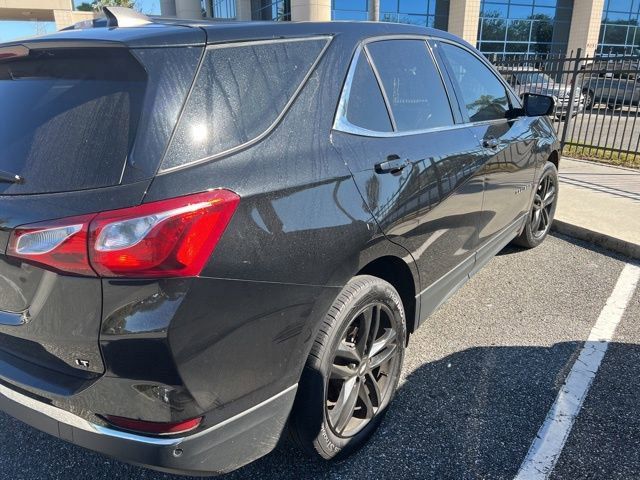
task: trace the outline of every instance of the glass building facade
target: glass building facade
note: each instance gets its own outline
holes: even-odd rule
[[[291,13],[290,0],[251,0],[252,10],[252,20],[279,21],[291,21]]]
[[[448,24],[449,0],[380,0],[380,21],[404,23],[437,28],[446,31]],[[368,20],[368,0],[332,0],[332,10],[331,15],[333,20]]]
[[[496,55],[500,57],[515,55],[543,56],[550,53],[566,53],[571,23],[573,8],[594,0],[481,0],[478,28],[477,47],[488,56]],[[598,45],[595,54],[604,55],[640,55],[640,0],[604,0]],[[404,23],[448,30],[450,0],[380,0],[380,21]],[[251,0],[251,20],[291,21],[291,0]],[[331,19],[336,20],[349,20],[364,21],[368,19],[369,0],[331,0]],[[215,18],[236,18],[236,0],[200,0],[203,17],[210,15]],[[160,0],[135,0],[136,8],[144,13],[154,15],[160,14]],[[70,0],[75,11],[93,11],[93,0]]]
[[[632,54],[636,55],[640,54],[640,0],[605,0],[600,33],[600,38],[597,53],[602,54]]]
[[[487,55],[497,54],[498,56],[521,55],[525,54],[535,56],[565,52],[567,47],[573,2],[572,0],[482,0],[478,36],[478,48]]]

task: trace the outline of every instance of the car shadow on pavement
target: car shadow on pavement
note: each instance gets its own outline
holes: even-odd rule
[[[546,347],[514,346],[491,346],[470,348],[417,367],[406,375],[380,429],[361,451],[338,463],[328,463],[307,459],[291,446],[282,445],[269,455],[220,479],[276,479],[337,478],[360,479],[404,478],[513,478],[547,412],[582,346],[582,342],[565,342]],[[0,474],[0,478],[79,479],[85,478],[170,479],[183,478],[128,465],[68,444],[32,429],[0,413]],[[622,344],[615,348],[638,351],[638,346]],[[411,352],[414,357],[421,352]]]

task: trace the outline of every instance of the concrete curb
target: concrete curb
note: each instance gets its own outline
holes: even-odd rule
[[[640,259],[640,244],[627,241],[594,231],[556,219],[553,223],[551,228],[552,230],[565,235],[580,239],[634,259]]]

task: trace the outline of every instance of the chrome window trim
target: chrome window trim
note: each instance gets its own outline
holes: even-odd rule
[[[397,123],[395,119],[395,115],[391,107],[391,103],[390,101],[378,69],[366,44],[363,48],[364,55],[368,62],[370,67],[372,70],[377,83],[382,95],[389,118],[391,122],[392,130],[394,132],[398,131]],[[348,103],[344,106],[348,105]]]
[[[429,44],[429,40],[448,43],[466,50],[479,60],[486,66],[487,61],[462,44],[455,41],[429,35],[387,35],[383,36],[371,37],[360,42],[352,59],[338,105],[332,129],[341,132],[361,136],[379,138],[385,138],[409,136],[482,125],[499,124],[510,120],[506,118],[469,122],[455,123],[451,125],[418,130],[404,131],[396,131],[392,121],[393,132],[382,132],[370,130],[351,123],[347,118],[347,106],[352,86],[355,70],[359,57],[367,44],[387,40],[420,40],[426,42],[426,47],[443,81],[443,87],[447,95],[450,106],[457,105],[458,100],[452,97],[444,81],[444,73]],[[386,99],[385,100],[390,120],[392,113]],[[381,92],[384,89],[374,69]],[[496,77],[504,87],[506,84],[503,79]],[[506,90],[506,93],[511,105],[511,97]],[[492,67],[488,69],[496,76]],[[370,62],[373,67],[373,62]]]
[[[277,126],[287,113],[290,108],[315,71],[317,66],[323,58],[333,39],[333,35],[316,35],[318,36],[286,38],[267,40],[261,40],[208,45],[206,51],[224,48],[238,48],[246,46],[280,43],[322,40],[327,41],[324,45],[306,74],[282,110],[271,124],[259,135],[248,141],[223,151],[173,167],[163,169],[162,166],[172,144],[176,133],[194,89],[203,64],[206,57],[206,52],[202,57],[183,108],[177,121],[170,140],[163,155],[157,175],[162,175],[220,158],[237,152],[253,145],[259,142],[271,133]]]
[[[380,78],[379,73],[366,48],[368,44],[381,41],[396,40],[416,40],[424,42],[429,57],[434,64],[441,79],[451,109],[452,99],[445,82],[443,74],[427,40],[438,38],[428,35],[407,35],[386,35],[367,38],[360,42],[352,59],[340,98],[334,119],[332,130],[361,136],[385,138],[407,136],[427,133],[460,128],[467,126],[469,124],[455,123],[450,125],[417,130],[398,131],[388,97]],[[357,63],[362,52],[366,55],[383,96],[393,130],[392,132],[379,132],[360,127],[350,122],[347,118],[347,107]],[[455,115],[451,112],[453,121],[455,122]]]
[[[456,124],[465,122],[456,122],[456,116],[453,111],[453,107],[454,105],[458,108],[458,112],[461,117],[462,113],[455,92],[451,93],[447,84],[445,81],[445,75],[447,75],[442,69],[437,57],[434,51],[434,47],[431,43],[436,41],[432,38],[430,38],[429,41],[426,41],[427,48],[432,60],[435,65],[438,72],[442,80],[446,95],[449,102],[450,107],[453,119]],[[447,76],[449,83],[453,84],[452,80]],[[442,56],[439,52],[438,57]]]

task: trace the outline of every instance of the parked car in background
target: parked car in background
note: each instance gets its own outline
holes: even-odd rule
[[[558,191],[559,142],[548,118],[554,107],[553,98],[524,92],[521,100],[475,48],[455,36],[434,29],[387,23],[238,23],[149,19],[130,10],[105,7],[108,28],[75,29],[0,46],[0,245],[0,409],[41,430],[78,445],[127,461],[166,471],[198,475],[231,471],[270,452],[283,435],[290,435],[304,453],[322,459],[340,459],[362,446],[378,427],[396,392],[409,335],[445,300],[512,240],[529,249],[542,243],[552,226]]]
[[[525,93],[532,93],[552,96],[555,100],[556,104],[554,115],[560,119],[566,117],[569,111],[571,90],[570,86],[558,83],[547,74],[533,67],[523,66],[515,67],[500,67],[500,71],[504,78],[514,89],[521,96]],[[583,111],[585,107],[585,96],[577,89],[574,98],[573,114],[574,116]]]
[[[623,57],[636,56],[640,56],[640,48],[636,46],[628,46],[622,47],[612,48],[607,51],[604,51],[596,55],[598,59],[614,59]]]
[[[611,58],[599,58],[582,66],[578,79],[578,83],[585,98],[585,108],[590,109],[599,104],[603,104],[612,110],[624,106],[638,105],[640,101],[640,57],[613,57]]]

